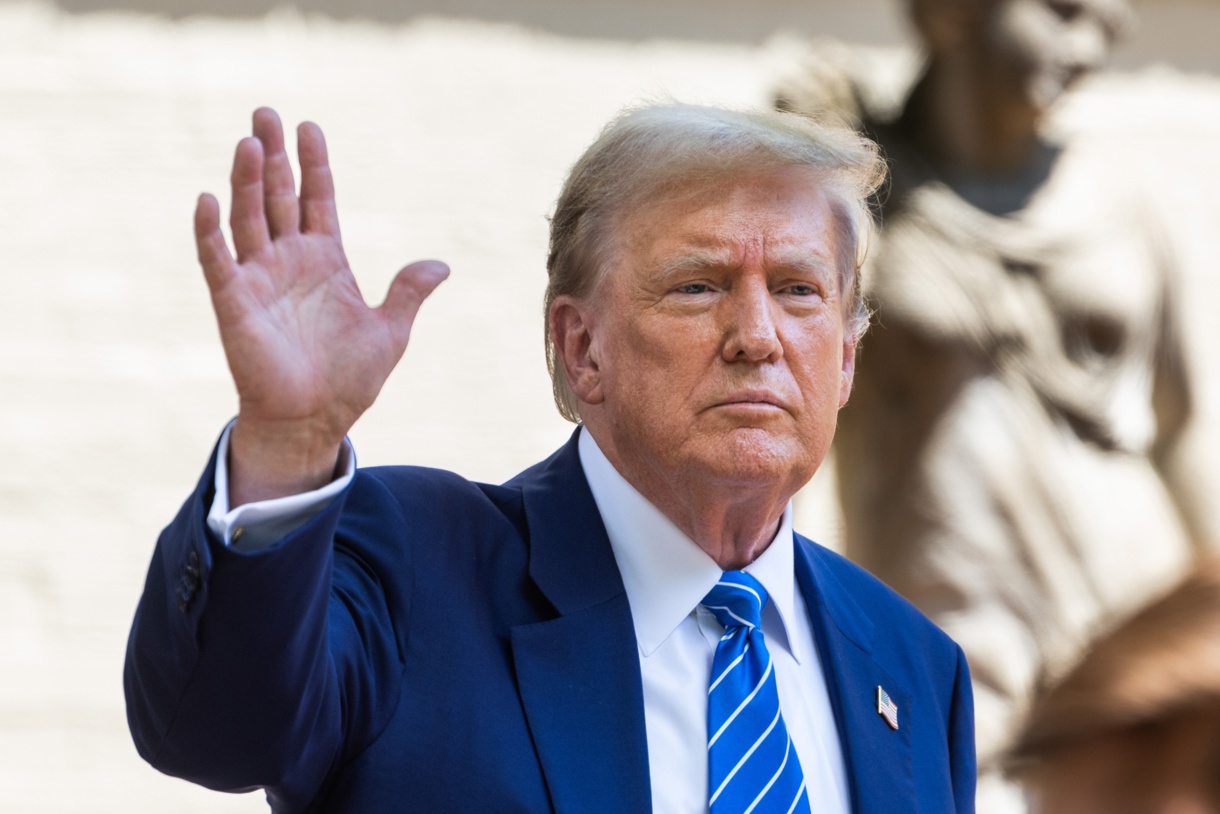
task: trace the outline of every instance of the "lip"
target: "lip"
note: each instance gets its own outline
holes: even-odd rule
[[[782,399],[772,391],[759,389],[752,389],[735,392],[715,402],[714,407],[768,408],[781,409],[786,409]]]

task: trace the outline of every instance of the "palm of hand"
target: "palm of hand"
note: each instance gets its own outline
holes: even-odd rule
[[[218,319],[225,324],[225,349],[240,394],[242,414],[262,420],[298,420],[331,413],[340,437],[362,412],[369,407],[405,348],[409,326],[397,331],[364,302],[338,241],[322,235],[296,235],[277,239],[268,252],[241,265],[233,283],[216,292],[215,303]]]
[[[295,444],[307,449],[335,450],[354,422],[371,405],[404,350],[420,303],[448,275],[444,264],[427,260],[407,266],[396,277],[382,306],[371,308],[365,303],[347,262],[339,232],[331,179],[321,130],[305,123],[297,131],[302,178],[300,197],[296,195],[278,116],[265,107],[254,114],[254,137],[243,139],[237,147],[232,174],[233,209],[230,221],[236,260],[219,229],[219,206],[211,195],[201,195],[196,213],[196,241],[227,358],[239,396],[239,417],[246,464],[290,460],[293,450],[273,449],[273,444]]]

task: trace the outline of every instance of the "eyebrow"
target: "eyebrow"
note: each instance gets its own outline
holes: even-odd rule
[[[659,274],[664,277],[713,269],[728,269],[736,266],[736,261],[732,260],[728,252],[722,251],[694,249],[665,259],[659,269]],[[773,266],[809,274],[833,274],[835,269],[833,260],[807,251],[788,250],[779,249],[770,252]]]

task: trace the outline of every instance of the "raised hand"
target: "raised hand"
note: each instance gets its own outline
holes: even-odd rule
[[[397,274],[382,305],[372,309],[365,303],[347,262],[340,237],[332,177],[321,129],[305,122],[297,130],[301,186],[297,197],[279,118],[273,110],[263,107],[253,113],[253,135],[239,142],[233,163],[231,228],[236,259],[219,229],[219,206],[213,195],[201,194],[194,217],[198,255],[210,291],[226,356],[239,395],[239,415],[230,439],[230,506],[302,492],[330,481],[343,436],[374,400],[404,351],[420,304],[448,274],[448,267],[434,260],[408,264]]]

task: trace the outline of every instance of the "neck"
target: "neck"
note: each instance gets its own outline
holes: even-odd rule
[[[740,500],[729,502],[728,496],[654,494],[639,490],[668,517],[724,570],[741,570],[755,561],[770,545],[779,529],[788,499],[762,498],[754,501]]]
[[[611,445],[598,440],[602,452],[622,477],[647,500],[655,506],[724,570],[740,570],[752,563],[768,548],[778,531],[789,500],[798,488],[786,483],[744,483],[739,480],[722,480],[699,473],[682,472],[668,477],[657,469],[645,465],[634,466]]]
[[[955,52],[932,58],[911,94],[898,125],[940,172],[949,176],[1002,177],[1019,173],[1036,157],[1043,114],[1027,100],[997,88],[980,68],[979,61],[964,53]]]

